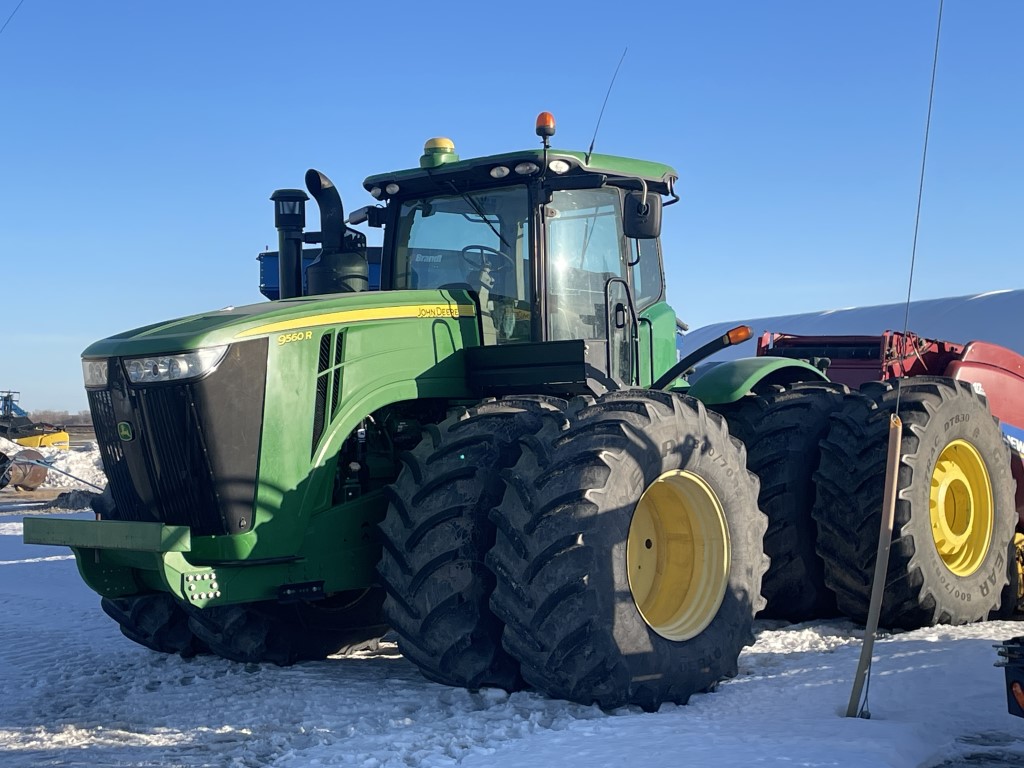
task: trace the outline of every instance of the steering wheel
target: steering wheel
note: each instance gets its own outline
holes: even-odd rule
[[[515,265],[511,256],[497,249],[482,244],[472,244],[461,248],[461,256],[464,262],[476,270],[489,269],[493,275],[499,273]],[[471,252],[478,252],[479,256],[477,260],[472,259]]]

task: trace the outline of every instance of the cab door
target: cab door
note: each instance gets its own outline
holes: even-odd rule
[[[609,378],[609,389],[637,383],[637,362],[636,343],[638,323],[630,291],[622,225],[620,191],[612,188],[553,190],[543,209],[546,238],[546,336],[548,340],[582,339],[587,341],[592,364],[599,366]]]

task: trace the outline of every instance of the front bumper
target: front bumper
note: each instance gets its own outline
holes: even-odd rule
[[[199,537],[187,526],[144,521],[97,520],[44,517],[25,517],[23,533],[24,543],[68,547],[74,552],[80,575],[89,587],[104,597],[114,598],[163,591],[196,608],[265,601],[317,600],[334,592],[370,587],[381,547],[372,531],[383,512],[384,496],[377,490],[315,518],[317,524],[310,526],[296,555],[258,560],[245,555],[246,547],[213,546],[252,536],[255,532],[241,536]]]
[[[187,552],[191,550],[191,535],[189,527],[147,522],[103,521],[26,517],[24,521],[24,543],[29,544],[68,546],[74,548],[129,550],[152,553]]]
[[[182,601],[201,607],[227,602],[225,584],[221,583],[217,568],[191,564],[185,556],[192,548],[190,528],[183,526],[173,526],[150,522],[62,519],[26,517],[23,526],[23,539],[26,544],[68,546],[74,552],[80,574],[90,588],[105,597],[113,598],[155,591],[169,592]]]

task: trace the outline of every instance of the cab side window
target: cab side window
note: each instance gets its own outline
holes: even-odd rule
[[[664,282],[660,255],[659,238],[634,241],[639,244],[639,263],[632,267],[632,277],[634,289],[636,309],[639,311],[659,301],[662,297],[664,289]]]

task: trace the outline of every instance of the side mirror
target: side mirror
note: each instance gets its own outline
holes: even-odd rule
[[[376,206],[365,206],[352,212],[347,219],[347,224],[352,225],[358,225],[366,222],[370,227],[381,228],[384,223],[384,209]]]
[[[662,207],[662,201],[659,193],[649,192],[645,195],[640,191],[630,191],[625,195],[623,215],[623,228],[625,237],[639,239],[653,239],[660,236]]]

